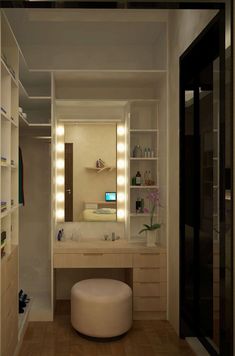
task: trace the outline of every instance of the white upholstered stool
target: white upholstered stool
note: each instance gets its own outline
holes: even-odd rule
[[[87,279],[77,283],[72,287],[71,294],[71,322],[73,327],[78,331],[85,335],[104,338],[117,336],[126,332],[131,328],[132,322],[132,290],[128,285],[118,280],[106,279]]]

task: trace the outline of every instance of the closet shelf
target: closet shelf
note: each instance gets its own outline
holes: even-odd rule
[[[2,69],[4,69],[8,74],[11,78],[13,84],[17,87],[18,87],[18,85],[17,81],[14,77],[10,71],[8,67],[2,58],[1,59],[1,63]]]
[[[11,121],[7,114],[5,113],[1,110],[1,118],[5,120],[10,122]]]
[[[10,123],[16,127],[18,127],[18,125],[13,119],[9,120],[12,122]]]
[[[1,167],[6,167],[6,168],[10,167],[10,164],[6,162],[1,162]]]
[[[3,212],[1,212],[1,219],[9,215],[10,213],[9,209],[8,209]]]
[[[116,167],[112,166],[106,166],[101,168],[91,167],[86,167],[87,170],[96,171],[97,175],[98,174],[102,172],[106,171],[110,172],[116,169]]]

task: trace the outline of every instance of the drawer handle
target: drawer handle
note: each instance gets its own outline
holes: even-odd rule
[[[87,256],[103,256],[103,253],[85,253],[82,255]]]
[[[149,255],[154,256],[158,256],[161,254],[159,253],[140,253],[140,255],[149,256]]]
[[[155,284],[159,285],[161,283],[159,282],[152,282],[138,281],[140,282],[135,282],[135,283],[147,285],[145,284]]]
[[[160,299],[160,297],[158,296],[140,296],[137,298],[146,299]]]

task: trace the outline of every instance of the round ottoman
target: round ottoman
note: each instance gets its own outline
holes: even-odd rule
[[[72,325],[75,329],[83,334],[94,337],[102,337],[102,338],[118,336],[126,332],[131,328],[132,322],[132,290],[128,285],[118,280],[106,279],[87,279],[77,283],[72,287],[71,294],[71,321]]]

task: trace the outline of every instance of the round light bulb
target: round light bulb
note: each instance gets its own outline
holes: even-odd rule
[[[56,166],[58,169],[63,169],[64,167],[64,160],[60,159],[58,161],[57,159]]]
[[[125,217],[125,213],[123,209],[119,209],[118,211],[117,209],[117,216],[120,220],[121,219]]]
[[[62,176],[58,176],[57,175],[56,180],[57,185],[63,185],[64,183],[64,177]]]
[[[125,133],[125,127],[123,126],[118,126],[117,130],[117,134],[120,136],[123,136]]]
[[[120,185],[124,185],[125,181],[125,180],[124,176],[118,176],[117,179],[117,184]]]
[[[57,209],[56,215],[58,219],[63,219],[64,217],[64,210],[62,209],[58,210]]]
[[[56,146],[57,153],[58,152],[64,152],[64,144],[62,143],[58,143]]]
[[[121,192],[117,194],[117,198],[118,202],[123,202],[125,199],[125,194]]]
[[[125,166],[125,161],[123,159],[119,159],[117,162],[117,166],[119,169],[123,169]]]
[[[124,143],[118,143],[117,146],[117,151],[121,153],[125,151],[125,147]]]
[[[64,126],[57,126],[56,131],[57,135],[59,136],[63,136],[64,134]]]
[[[56,198],[57,201],[59,202],[63,202],[64,200],[64,193],[57,193]]]

